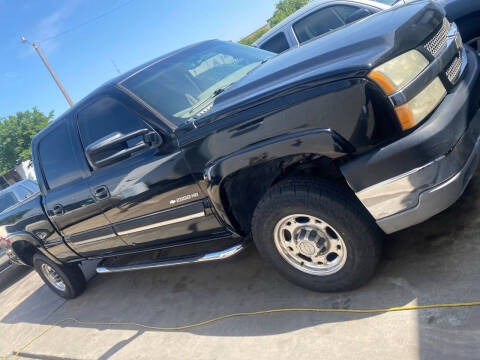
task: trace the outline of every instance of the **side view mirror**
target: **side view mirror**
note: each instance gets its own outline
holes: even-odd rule
[[[345,22],[348,24],[366,17],[372,15],[372,13],[370,10],[363,8],[361,8],[352,13],[351,15],[346,18]]]
[[[123,134],[119,132],[112,133],[96,141],[88,146],[85,151],[85,155],[91,167],[95,169],[109,165],[130,157],[134,153],[142,150],[161,146],[163,142],[162,137],[157,133],[148,129],[140,129],[127,134]],[[141,138],[132,146],[128,143],[128,141],[137,138]]]

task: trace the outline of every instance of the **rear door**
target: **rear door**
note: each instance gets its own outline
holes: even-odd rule
[[[100,140],[113,136],[123,136],[138,133],[154,133],[162,139],[161,145],[134,152],[122,159],[105,166],[95,167],[91,160],[89,183],[93,195],[100,201],[105,202],[104,212],[117,234],[128,244],[141,247],[154,246],[174,241],[191,240],[223,229],[211,211],[205,206],[201,192],[185,162],[174,135],[156,125],[150,113],[122,92],[113,92],[88,104],[79,111],[77,117],[78,128],[84,151]],[[144,135],[139,135],[124,142],[116,151],[126,151],[142,143]],[[104,156],[113,156],[110,151]]]
[[[128,246],[116,234],[103,213],[102,205],[91,193],[88,182],[88,169],[82,155],[82,149],[73,122],[73,118],[63,119],[57,121],[39,141],[37,151],[39,155],[39,162],[46,189],[44,199],[44,204],[47,214],[58,230],[64,237],[69,246],[78,253],[85,256],[98,256],[106,252],[112,252],[122,249]]]

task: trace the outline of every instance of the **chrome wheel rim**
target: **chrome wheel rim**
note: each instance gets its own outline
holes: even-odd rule
[[[41,270],[44,275],[49,282],[51,284],[57,289],[61,291],[65,291],[66,286],[65,283],[60,276],[52,267],[47,264],[42,264],[41,266]]]
[[[311,215],[301,214],[294,214],[285,217],[278,221],[274,230],[274,241],[277,249],[281,256],[291,265],[305,273],[321,276],[333,274],[337,272],[344,266],[347,259],[347,250],[344,241],[338,232],[331,225],[324,221]]]

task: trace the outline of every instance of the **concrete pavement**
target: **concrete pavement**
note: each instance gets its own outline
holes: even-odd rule
[[[320,294],[301,289],[286,281],[264,263],[254,248],[233,261],[97,276],[91,280],[85,293],[77,299],[66,302],[49,290],[33,272],[0,293],[0,354],[9,354],[51,324],[68,317],[75,317],[81,320],[107,322],[133,322],[165,327],[182,325],[229,313],[288,307],[375,308],[420,304],[480,301],[480,275],[478,269],[480,257],[480,174],[477,174],[461,200],[452,208],[425,223],[389,237],[378,273],[370,283],[357,291],[334,294]],[[289,359],[296,357],[303,359],[480,359],[480,308],[454,308],[374,314],[306,313],[283,313],[225,320],[199,328],[176,332],[150,331],[131,326],[86,326],[68,322],[55,329],[25,349],[25,356],[42,359]]]

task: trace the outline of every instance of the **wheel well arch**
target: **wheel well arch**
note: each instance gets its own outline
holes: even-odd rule
[[[17,240],[12,243],[12,249],[14,250],[15,254],[21,261],[27,265],[32,266],[33,266],[33,256],[39,251],[31,242],[24,240]]]
[[[265,193],[274,185],[288,178],[297,177],[305,177],[323,179],[342,184],[349,188],[345,179],[340,171],[339,166],[340,159],[334,159],[324,156],[313,154],[301,154],[273,160],[245,168],[239,170],[225,178],[221,185],[220,194],[222,204],[232,224],[240,234],[245,236],[249,234],[252,216],[255,209],[258,203]]]

